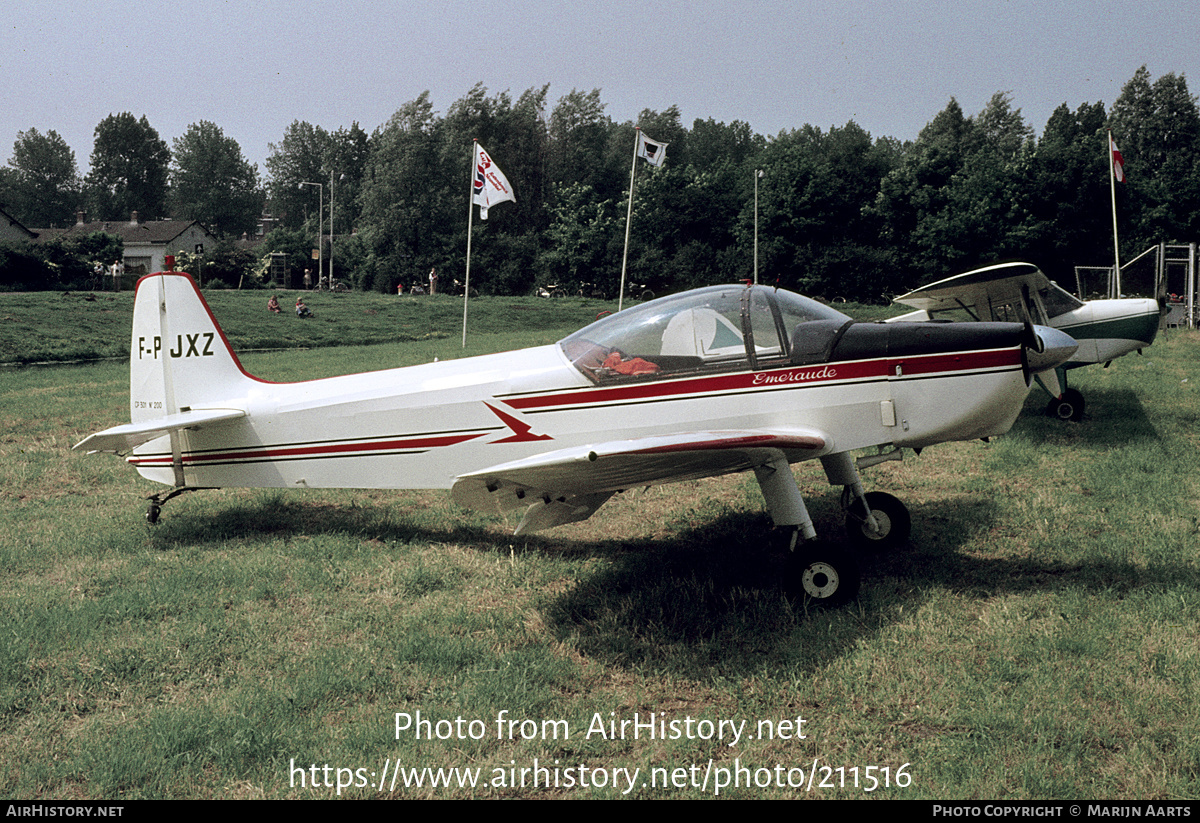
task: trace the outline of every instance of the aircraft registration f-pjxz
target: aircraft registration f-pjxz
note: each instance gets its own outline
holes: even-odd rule
[[[586,519],[621,490],[747,470],[754,471],[775,525],[791,529],[790,589],[826,603],[844,602],[857,592],[858,574],[852,555],[818,540],[789,464],[817,458],[832,485],[842,486],[849,531],[859,542],[885,547],[907,541],[910,515],[894,496],[864,490],[858,470],[938,442],[982,438],[1007,432],[1020,411],[1034,373],[1061,364],[1076,348],[1068,334],[1025,324],[859,323],[822,304],[786,291],[756,286],[714,286],[655,300],[602,319],[552,346],[288,384],[261,381],[245,372],[190,276],[164,271],[138,281],[131,345],[131,422],[91,435],[75,448],[124,453],[142,476],[173,488],[149,499],[152,523],[165,500],[189,489],[224,487],[448,488],[462,506],[495,512],[525,509],[516,532],[524,533]]]

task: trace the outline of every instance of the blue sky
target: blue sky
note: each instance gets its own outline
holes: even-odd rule
[[[932,0],[925,2],[730,0],[594,0],[587,4],[526,0],[491,4],[461,0],[313,0],[302,2],[228,0],[64,2],[57,0],[9,0],[0,30],[0,72],[5,88],[0,115],[0,162],[7,162],[19,130],[57,130],[73,148],[81,174],[86,174],[95,125],[111,113],[144,114],[168,144],[201,119],[217,123],[259,168],[291,122],[302,119],[331,130],[356,122],[370,133],[402,105],[427,90],[440,113],[480,81],[493,93],[550,85],[550,103],[574,89],[600,89],[610,118],[634,121],[639,111],[678,105],[688,127],[696,118],[746,122],[766,136],[809,123],[824,129],[854,120],[873,135],[910,139],[954,97],[969,115],[978,112],[995,92],[1004,90],[1038,132],[1056,106],[1098,102],[1111,106],[1123,86],[1144,63],[1154,79],[1171,71],[1185,76],[1196,93],[1200,52],[1187,42],[1196,14],[1185,2],[1085,0],[1063,3],[1028,0]]]

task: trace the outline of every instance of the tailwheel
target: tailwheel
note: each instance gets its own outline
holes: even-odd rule
[[[1061,397],[1052,399],[1048,405],[1046,411],[1047,415],[1062,421],[1078,422],[1082,419],[1084,412],[1084,398],[1078,390],[1068,388]]]
[[[851,554],[821,541],[810,541],[798,544],[787,558],[785,588],[790,596],[809,605],[830,608],[842,606],[855,598],[859,590],[860,576],[858,567]]]
[[[162,507],[170,500],[186,492],[199,490],[202,487],[194,487],[183,486],[175,488],[169,492],[162,492],[148,497],[149,504],[145,516],[148,523],[155,526],[158,522],[161,514]]]
[[[911,518],[906,506],[897,498],[887,493],[875,491],[867,493],[864,498],[875,522],[874,529],[863,513],[862,501],[851,498],[844,501],[847,516],[846,527],[849,538],[859,547],[873,551],[878,551],[895,548],[907,542],[911,533]]]

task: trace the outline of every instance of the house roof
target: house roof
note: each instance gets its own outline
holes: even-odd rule
[[[120,237],[126,247],[141,245],[165,245],[177,238],[194,225],[215,241],[217,237],[196,220],[172,220],[142,222],[134,220],[126,221],[103,221],[79,222],[69,228],[59,229],[35,229],[39,242],[67,236],[87,235],[96,232],[101,232]]]
[[[35,231],[31,230],[2,208],[0,208],[0,219],[6,222],[17,232],[31,239],[37,236]]]

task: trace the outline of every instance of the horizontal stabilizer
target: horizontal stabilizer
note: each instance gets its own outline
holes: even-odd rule
[[[85,449],[89,452],[108,452],[123,453],[175,430],[199,428],[242,418],[246,415],[245,411],[237,409],[207,409],[183,411],[151,420],[117,426],[91,435],[75,445],[74,449]]]

